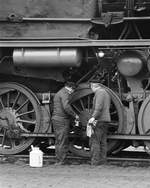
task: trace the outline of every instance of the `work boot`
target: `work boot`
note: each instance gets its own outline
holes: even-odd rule
[[[98,161],[91,161],[91,166],[99,166],[100,165]]]
[[[99,161],[91,161],[91,165],[93,166],[106,165],[107,164],[107,160],[101,160]]]
[[[57,162],[53,165],[57,166],[63,165],[67,164],[63,161],[59,161],[60,162]]]
[[[101,160],[100,162],[99,160],[99,165],[107,165],[107,160]]]

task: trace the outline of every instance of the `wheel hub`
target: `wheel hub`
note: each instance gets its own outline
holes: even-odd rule
[[[0,122],[3,129],[7,131],[6,132],[7,137],[12,138],[20,138],[20,134],[21,130],[20,128],[22,125],[18,122],[19,118],[18,120],[16,111],[11,108],[7,108],[9,107],[5,108],[0,112]]]
[[[0,122],[2,123],[0,123],[3,128],[10,129],[17,127],[17,116],[15,112],[16,111],[11,108],[4,108],[4,109],[0,111]]]
[[[83,127],[86,127],[87,125],[87,123],[90,117],[90,113],[89,113],[88,109],[83,110],[85,111],[81,111],[81,113],[79,115],[80,122],[81,122]]]

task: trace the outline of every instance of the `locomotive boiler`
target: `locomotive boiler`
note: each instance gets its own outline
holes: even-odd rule
[[[0,154],[15,154],[20,153],[26,150],[33,144],[39,144],[44,150],[55,141],[51,119],[51,114],[53,110],[53,97],[58,90],[63,86],[66,81],[74,81],[78,86],[76,90],[72,95],[70,99],[70,103],[80,118],[79,126],[76,127],[73,120],[70,126],[70,151],[80,156],[89,156],[89,152],[88,139],[85,134],[86,124],[91,112],[93,94],[89,86],[89,81],[94,78],[108,91],[111,97],[111,121],[108,126],[109,127],[108,144],[108,153],[120,151],[130,145],[137,146],[143,145],[149,151],[150,143],[150,127],[149,123],[150,103],[150,4],[148,0],[80,0],[76,1],[70,0],[46,0],[42,1],[38,0],[27,1],[19,0],[0,0],[0,105]]]

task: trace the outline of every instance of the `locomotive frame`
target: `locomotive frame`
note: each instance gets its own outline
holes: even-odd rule
[[[32,143],[39,144],[44,143],[42,146],[44,151],[49,144],[53,143],[54,137],[52,125],[50,120],[53,94],[62,86],[61,80],[63,75],[58,59],[61,58],[63,62],[69,56],[50,56],[60,67],[53,68],[49,67],[49,59],[43,60],[45,64],[41,63],[35,65],[33,57],[30,58],[30,51],[33,56],[41,50],[41,57],[53,52],[57,52],[72,53],[69,57],[72,64],[67,64],[63,65],[70,68],[65,79],[70,79],[75,80],[78,85],[77,89],[71,97],[70,102],[75,111],[79,114],[80,120],[80,127],[71,126],[70,143],[70,151],[81,156],[89,156],[88,140],[85,136],[85,128],[90,112],[93,94],[89,87],[88,82],[93,77],[97,78],[110,94],[112,100],[111,109],[111,116],[112,120],[109,125],[108,146],[108,153],[115,151],[119,151],[131,145],[137,146],[142,145],[149,150],[150,144],[149,129],[149,103],[150,99],[149,95],[150,91],[149,69],[150,43],[149,31],[139,29],[140,23],[149,23],[150,17],[143,10],[136,17],[135,7],[139,10],[140,8],[149,9],[150,3],[141,1],[141,4],[133,0],[126,0],[125,15],[110,12],[106,12],[98,18],[41,18],[21,17],[11,14],[8,19],[1,19],[0,23],[9,23],[13,24],[18,23],[53,23],[68,24],[72,23],[77,24],[91,24],[92,28],[89,32],[89,37],[20,37],[0,37],[1,66],[2,68],[0,79],[0,104],[1,108],[0,113],[0,153],[5,154],[14,154],[25,151]],[[35,84],[33,79],[41,76],[43,80],[42,84],[49,79],[56,82],[50,81],[52,91],[38,90],[38,85],[41,80],[38,80]],[[121,22],[121,30],[116,30],[117,36],[114,32],[114,38],[107,38],[109,34],[109,28],[116,26],[116,29]],[[100,27],[104,32],[104,27],[108,33],[107,37],[104,35],[101,39]],[[78,61],[84,61],[88,64],[78,65]],[[77,74],[81,66],[82,71],[78,78]],[[31,85],[29,80],[23,85],[26,78],[31,79]],[[77,72],[73,72],[73,66],[77,67]],[[107,4],[112,8],[112,3]],[[7,53],[12,55],[7,58]],[[42,71],[43,66],[47,67]],[[49,75],[47,69],[49,68],[50,73]],[[52,61],[50,66],[54,66]],[[27,54],[25,57],[21,54]],[[36,61],[39,60],[37,55]],[[56,68],[59,70],[57,74]]]

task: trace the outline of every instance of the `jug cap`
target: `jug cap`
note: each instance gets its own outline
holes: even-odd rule
[[[31,149],[34,150],[39,150],[39,147],[35,147],[32,145],[31,144]]]

